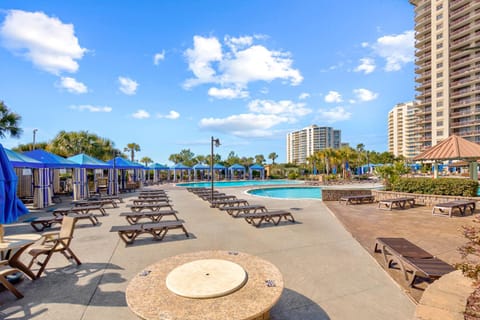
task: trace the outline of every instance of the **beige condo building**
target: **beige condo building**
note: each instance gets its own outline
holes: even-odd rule
[[[416,132],[418,109],[414,103],[415,102],[399,103],[388,113],[388,151],[392,153],[397,157],[402,155],[406,158],[412,158],[418,154],[418,142],[416,138]]]
[[[418,151],[422,151],[453,134],[460,136],[476,143],[480,143],[480,0],[409,0],[415,6],[416,70],[416,97],[419,114],[417,132],[419,140]]]

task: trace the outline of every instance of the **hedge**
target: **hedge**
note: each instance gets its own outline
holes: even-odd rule
[[[470,179],[446,178],[430,179],[432,178],[399,178],[392,186],[392,191],[401,192],[425,194],[447,195],[452,196],[460,196],[473,197],[477,196],[478,182]]]

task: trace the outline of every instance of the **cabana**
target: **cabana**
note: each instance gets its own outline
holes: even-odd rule
[[[446,139],[413,158],[416,161],[423,161],[428,160],[433,162],[434,174],[433,172],[434,178],[438,177],[437,161],[458,160],[463,160],[469,162],[469,174],[470,178],[476,181],[478,180],[478,167],[477,160],[480,159],[480,145],[455,135],[451,135]]]
[[[126,190],[128,184],[133,183],[137,186],[137,182],[140,184],[138,187],[142,187],[141,180],[139,183],[138,178],[138,174],[136,174],[136,170],[145,168],[142,165],[134,163],[126,159],[120,157],[116,157],[108,161],[107,160],[107,164],[111,165],[114,170],[113,176],[109,178],[109,187],[108,185],[109,190],[113,190],[112,194],[117,194],[119,190],[118,181],[118,175],[117,170],[121,170],[120,175],[121,173],[121,177],[120,190]],[[127,172],[131,173],[132,178],[131,182],[127,182]],[[117,179],[113,178],[117,176]]]
[[[253,179],[253,171],[257,171],[260,173],[260,177],[263,181],[265,178],[265,169],[262,165],[258,164],[255,164],[249,167],[249,178],[252,179]]]
[[[176,164],[170,168],[171,172],[173,169],[173,181],[176,182],[177,180],[177,171],[180,172],[180,181],[183,181],[183,175],[186,170],[187,173],[188,181],[191,181],[191,173],[193,169],[192,168],[182,164],[183,163],[178,163]]]
[[[217,177],[218,178],[214,179],[218,181],[221,180],[222,172],[223,170],[223,174],[224,178],[226,177],[227,173],[227,168],[224,166],[218,163],[213,165],[213,175],[216,171],[217,173]]]
[[[168,174],[170,169],[169,167],[161,164],[155,163],[149,166],[150,169],[153,170],[153,183],[156,184],[161,180],[159,176],[160,172],[165,171],[166,171],[166,178],[169,179],[169,174]]]
[[[44,167],[34,171],[33,177],[34,197],[34,204],[39,208],[43,208],[52,204],[52,198],[54,191],[54,169],[73,169],[73,196],[74,200],[82,199],[87,195],[88,189],[87,191],[86,175],[81,175],[78,164],[57,155],[41,149],[38,149],[22,153],[25,155],[39,161],[45,165]],[[48,192],[48,196],[44,195]]]
[[[205,172],[206,171],[210,171],[210,166],[202,163],[198,163],[191,168],[193,168],[193,172],[194,180],[197,180],[197,170],[200,174],[200,180],[207,180],[204,178],[206,177]]]
[[[246,174],[246,170],[245,167],[239,164],[234,164],[228,168],[228,174],[230,179],[233,180],[235,177],[235,173],[238,172],[242,172],[243,176],[242,175],[242,179],[245,179]]]
[[[102,183],[97,176],[97,170],[100,170],[101,174],[100,178],[104,178],[103,177],[104,170],[108,170],[108,177],[112,173],[109,171],[113,171],[113,167],[105,162],[90,156],[82,153],[68,158],[67,159],[76,163],[80,166],[80,170],[85,170],[90,169],[94,172],[93,176],[94,180],[94,191],[98,193],[102,190],[106,191],[109,194],[113,194],[113,189],[109,191],[107,180],[103,183]]]

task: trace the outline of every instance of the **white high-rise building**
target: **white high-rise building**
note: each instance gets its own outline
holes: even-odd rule
[[[319,127],[316,125],[312,125],[300,130],[288,133],[286,138],[287,140],[286,146],[287,162],[297,164],[306,163],[308,158],[317,151],[323,150],[329,148],[340,148],[341,144],[341,130],[334,129],[330,127]]]
[[[416,126],[418,122],[417,115],[418,117],[418,109],[412,101],[407,103],[401,103],[396,105],[388,114],[388,151],[392,153],[397,157],[401,155],[407,158],[411,158],[418,154],[418,146],[419,144],[416,138]]]

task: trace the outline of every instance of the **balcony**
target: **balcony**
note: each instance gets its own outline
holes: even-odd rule
[[[465,131],[467,132],[459,131],[454,131],[453,133],[459,136],[464,137],[480,136],[480,130],[473,130],[469,131]]]
[[[477,120],[467,120],[469,121],[464,121],[454,122],[450,123],[450,128],[452,129],[457,128],[468,127],[474,125],[478,125],[479,123],[479,121]]]

